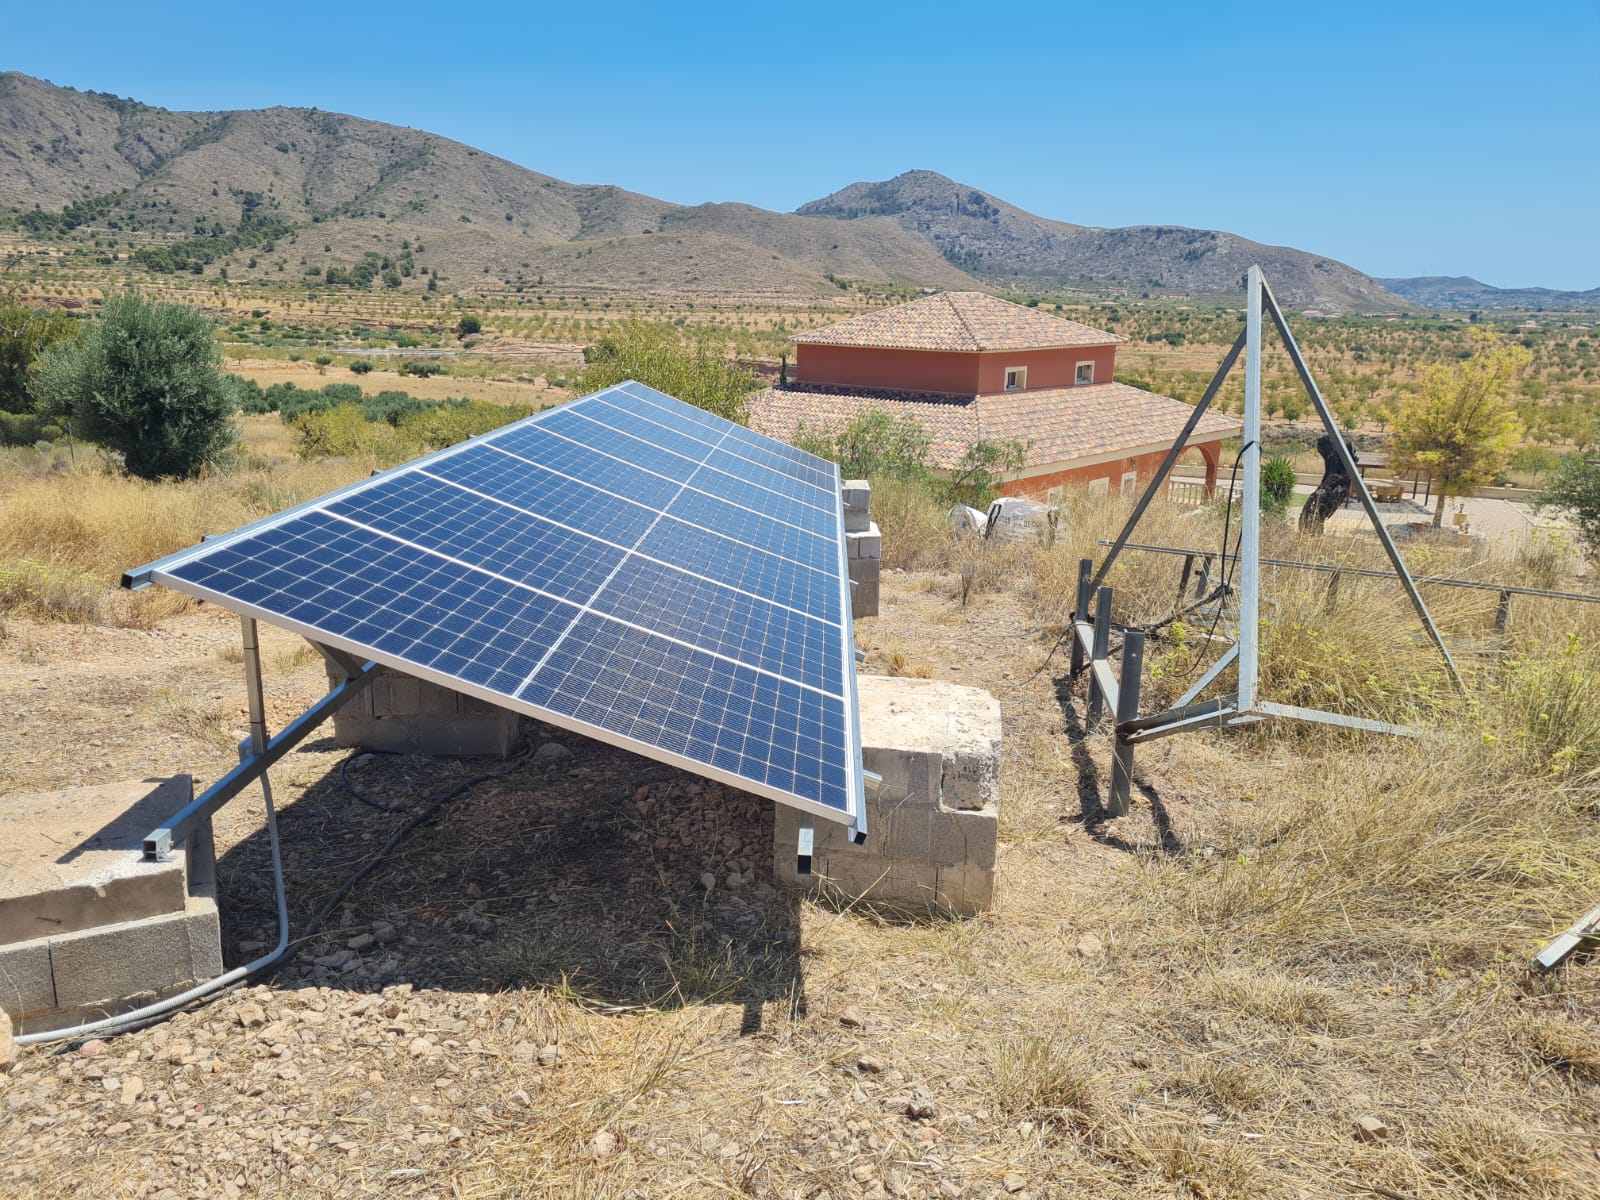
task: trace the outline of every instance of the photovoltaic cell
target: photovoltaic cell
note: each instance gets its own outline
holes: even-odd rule
[[[392,666],[825,815],[860,822],[861,773],[838,472],[833,465],[631,381],[524,420],[143,568],[129,580],[162,582]]]

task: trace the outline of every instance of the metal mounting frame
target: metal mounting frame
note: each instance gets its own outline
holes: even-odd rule
[[[251,735],[240,746],[241,763],[143,839],[143,855],[147,861],[165,861],[175,845],[184,843],[198,831],[207,829],[210,816],[256,780],[265,780],[268,770],[321,724],[368,687],[382,668],[374,663],[359,663],[353,656],[314,644],[346,677],[275,736],[267,736],[264,696],[256,620],[249,616],[241,616],[243,660]]]
[[[1107,702],[1114,713],[1116,746],[1107,815],[1120,816],[1128,811],[1134,745],[1194,729],[1235,727],[1274,717],[1327,724],[1360,731],[1415,737],[1417,731],[1402,726],[1321,710],[1278,703],[1259,696],[1260,571],[1263,561],[1260,552],[1261,385],[1264,320],[1269,316],[1312,404],[1330,436],[1357,495],[1427,635],[1439,651],[1452,681],[1463,693],[1466,689],[1445,642],[1379,513],[1328,406],[1258,265],[1250,266],[1246,279],[1246,327],[1228,352],[1198,404],[1096,570],[1090,559],[1081,560],[1072,621],[1072,675],[1089,670],[1086,725],[1095,727]],[[1195,557],[1203,558],[1201,591],[1208,585],[1212,558],[1226,582],[1230,557],[1240,569],[1237,590],[1227,583],[1217,603],[1225,608],[1231,592],[1237,603],[1238,635],[1234,642],[1172,707],[1140,718],[1137,711],[1144,632],[1129,629],[1124,636],[1121,679],[1113,673],[1108,655],[1114,590],[1102,584],[1199,423],[1243,351],[1246,369],[1239,552],[1187,552],[1180,602],[1186,593]],[[1230,664],[1238,668],[1233,692],[1204,701],[1200,698]]]

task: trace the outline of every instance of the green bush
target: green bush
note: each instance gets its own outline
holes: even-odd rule
[[[349,370],[353,373],[360,375],[364,375],[373,371],[373,364],[370,360],[364,359],[354,359],[349,364]]]
[[[1275,456],[1266,460],[1262,466],[1260,500],[1262,512],[1281,513],[1288,508],[1297,480],[1292,463],[1288,458]]]
[[[215,340],[215,323],[198,309],[150,300],[132,291],[108,297],[100,312],[76,339],[57,343],[37,360],[30,386],[41,411],[71,420],[82,438],[121,453],[127,473],[146,479],[193,476],[224,459],[236,439],[232,419],[239,406],[236,378],[219,370],[221,356]]]
[[[65,436],[65,429],[53,419],[38,414],[0,412],[0,446],[33,446],[42,441],[51,442]]]
[[[446,373],[445,367],[441,364],[428,361],[407,361],[400,367],[400,374],[418,377],[427,377]]]
[[[401,439],[419,451],[444,448],[529,416],[534,411],[529,405],[502,405],[481,401],[469,401],[441,405],[428,409],[407,413],[399,418],[398,429]]]

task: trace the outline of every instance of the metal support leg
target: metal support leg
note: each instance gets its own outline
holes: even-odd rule
[[[1107,811],[1111,817],[1120,817],[1129,812],[1134,746],[1122,738],[1121,725],[1137,718],[1145,638],[1141,631],[1129,631],[1124,638],[1117,704],[1116,721],[1119,728],[1114,746],[1110,795]]]
[[[1099,589],[1095,609],[1091,661],[1096,662],[1105,660],[1108,656],[1113,594],[1113,588],[1106,586]],[[1092,729],[1101,720],[1105,697],[1091,668],[1086,719],[1086,726]]]
[[[1178,602],[1181,606],[1184,601],[1193,572],[1195,555],[1191,553],[1185,555],[1183,568],[1178,589]]]
[[[1505,633],[1508,624],[1511,601],[1511,595],[1509,591],[1502,590],[1499,594],[1494,624],[1495,633],[1501,634]]]
[[[1325,596],[1325,609],[1331,613],[1337,608],[1342,577],[1342,571],[1335,570],[1330,577]]]
[[[1090,595],[1090,579],[1093,567],[1092,559],[1080,559],[1076,596],[1072,617],[1074,623],[1087,620]],[[1074,625],[1070,669],[1070,679],[1075,679],[1084,664],[1083,650]]]
[[[268,740],[265,723],[264,696],[256,620],[248,616],[241,616],[242,654],[246,685],[249,720],[250,753],[258,756],[266,751]]]

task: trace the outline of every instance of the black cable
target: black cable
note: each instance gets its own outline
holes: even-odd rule
[[[1230,473],[1230,481],[1225,510],[1225,518],[1220,549],[1220,556],[1222,561],[1223,581],[1217,590],[1219,599],[1212,623],[1203,642],[1197,646],[1194,658],[1179,678],[1186,679],[1190,678],[1204,657],[1204,648],[1210,644],[1215,635],[1231,590],[1232,575],[1237,566],[1242,537],[1242,530],[1236,542],[1234,554],[1230,564],[1227,551],[1235,484],[1244,453],[1255,443],[1251,441],[1241,446]]]
[[[357,749],[341,761],[339,768],[339,778],[341,786],[358,801],[381,812],[396,813],[408,811],[400,806],[385,804],[367,797],[351,781],[348,774],[348,767],[358,759],[381,754],[401,757],[401,752],[381,750],[367,750]]]
[[[433,818],[448,804],[482,783],[505,776],[509,772],[503,769],[481,774],[465,781],[430,802],[399,827],[364,865],[340,885],[282,956],[267,968],[276,972],[295,957],[302,946],[312,939],[325,921],[361,880],[377,869],[396,846],[413,831]],[[532,749],[531,744],[506,761],[505,766],[527,758]]]

